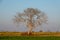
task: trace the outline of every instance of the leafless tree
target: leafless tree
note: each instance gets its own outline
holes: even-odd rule
[[[28,30],[28,34],[31,33],[33,28],[37,27],[37,26],[47,22],[47,15],[43,12],[37,9],[32,8],[28,8],[24,10],[23,13],[17,13],[17,14],[14,19],[14,22],[18,24],[21,22],[24,22],[29,29]]]

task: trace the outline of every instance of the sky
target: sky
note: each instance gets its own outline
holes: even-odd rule
[[[28,28],[24,25],[22,24],[24,23],[20,24],[20,27],[16,27],[12,20],[14,18],[14,14],[15,16],[17,12],[22,12],[24,9],[29,8],[35,8],[39,9],[47,14],[48,18],[48,25],[44,25],[44,27],[42,24],[43,31],[48,31],[49,30],[53,32],[60,31],[60,0],[0,0],[0,31],[27,31]],[[40,30],[40,26],[36,28],[35,27],[34,31],[39,31]]]

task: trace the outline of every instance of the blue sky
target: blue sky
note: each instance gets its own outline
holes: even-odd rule
[[[16,28],[16,27],[11,27],[16,25],[13,25],[12,20],[15,14],[16,15],[16,12],[22,12],[24,9],[26,9],[26,8],[37,8],[46,13],[48,17],[48,22],[49,22],[49,25],[48,25],[49,27],[47,27],[47,28],[49,28],[50,30],[55,31],[57,30],[57,28],[60,28],[60,18],[59,17],[60,17],[60,0],[2,0],[0,1],[0,30],[9,30],[9,31],[12,29],[12,32],[14,30],[15,32],[17,30],[19,31],[20,30],[22,31],[23,30],[23,31],[26,30],[24,27],[21,27],[21,28],[20,27],[18,28],[18,27]],[[43,26],[44,29],[43,30],[46,30],[46,27]],[[19,28],[20,28],[20,29]],[[21,29],[22,28],[22,29]],[[10,30],[9,30],[10,29]],[[18,29],[19,29],[19,30]],[[37,30],[37,29],[36,29]]]

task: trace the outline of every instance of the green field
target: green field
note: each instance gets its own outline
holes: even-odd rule
[[[60,40],[60,37],[58,36],[0,36],[0,40]]]

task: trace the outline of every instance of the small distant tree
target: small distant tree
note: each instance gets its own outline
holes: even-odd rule
[[[28,28],[28,34],[31,33],[33,28],[37,27],[37,26],[47,22],[47,17],[45,13],[37,9],[32,8],[28,8],[24,10],[23,13],[17,13],[17,14],[14,19],[14,23],[20,24],[18,23],[23,22],[24,22]]]

